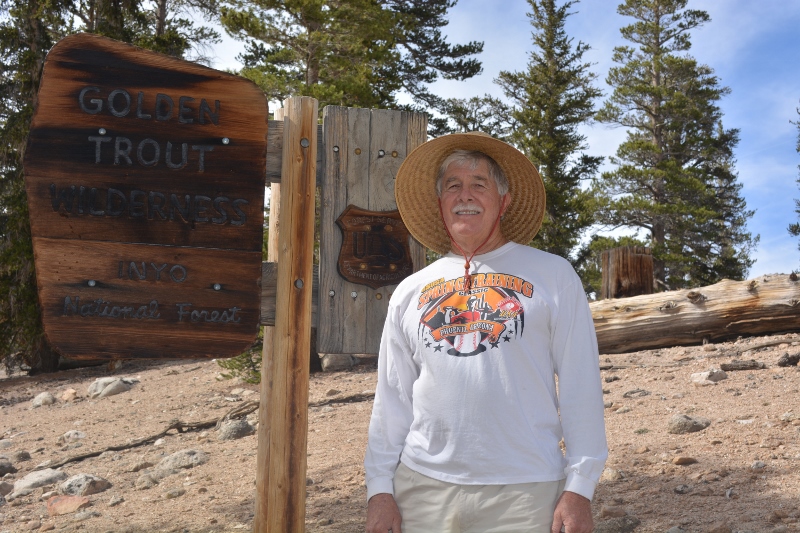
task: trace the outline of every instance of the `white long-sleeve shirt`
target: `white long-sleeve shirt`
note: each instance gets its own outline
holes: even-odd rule
[[[607,458],[598,351],[592,318],[580,280],[565,259],[525,246],[509,243],[496,250],[476,257],[472,260],[472,287],[468,293],[463,290],[464,258],[450,254],[404,280],[391,297],[379,352],[378,383],[370,425],[365,464],[368,498],[379,493],[393,493],[393,476],[399,462],[422,474],[446,482],[461,484],[508,484],[567,479],[565,489],[591,499]],[[566,454],[559,444],[563,437]]]

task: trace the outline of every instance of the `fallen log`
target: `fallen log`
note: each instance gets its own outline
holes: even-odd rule
[[[742,336],[761,335],[800,331],[800,282],[796,275],[775,274],[744,281],[724,280],[714,285],[700,288],[592,302],[590,306],[593,316],[600,352],[608,354],[676,346],[700,344],[704,341],[717,342]]]
[[[720,365],[721,370],[726,371],[735,371],[756,370],[765,369],[766,365],[765,363],[753,360],[744,361],[740,360],[734,360],[729,363],[724,363]]]

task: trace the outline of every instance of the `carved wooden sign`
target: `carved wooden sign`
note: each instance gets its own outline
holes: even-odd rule
[[[339,273],[350,282],[369,286],[375,288],[397,284],[414,271],[408,244],[409,233],[404,224],[398,211],[370,211],[349,205],[336,221],[342,231],[343,236],[338,263]]]
[[[24,163],[40,301],[46,335],[54,348],[70,358],[125,358],[226,357],[236,355],[251,345],[258,333],[268,104],[258,87],[242,78],[96,36],[81,34],[64,38],[48,53]]]

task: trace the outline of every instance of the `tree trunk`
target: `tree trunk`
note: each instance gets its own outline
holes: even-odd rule
[[[741,336],[773,334],[800,330],[800,282],[797,275],[780,275],[761,277],[747,281],[724,280],[714,285],[696,289],[665,292],[622,299],[601,300],[590,304],[601,353],[618,353],[683,345],[701,344],[704,340],[721,341]]]
[[[599,299],[623,298],[654,293],[653,280],[653,259],[649,248],[628,246],[616,248],[601,252],[602,276],[601,292]]]

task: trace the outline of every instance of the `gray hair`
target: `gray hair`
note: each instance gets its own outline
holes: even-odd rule
[[[469,164],[471,169],[475,169],[482,160],[487,163],[489,176],[495,181],[499,194],[502,196],[508,193],[509,187],[508,179],[500,166],[494,159],[482,152],[478,151],[463,150],[459,149],[454,151],[444,159],[437,173],[436,186],[437,195],[441,198],[442,188],[442,181],[447,168],[452,164],[462,165]]]

